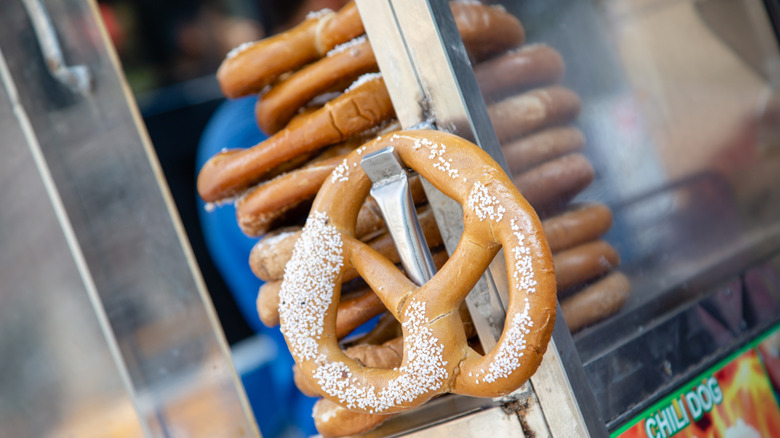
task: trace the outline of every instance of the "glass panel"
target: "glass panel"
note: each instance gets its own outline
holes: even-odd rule
[[[614,221],[603,238],[619,254],[619,264],[606,252],[600,253],[615,266],[568,284],[563,252],[556,254],[560,300],[604,418],[611,426],[622,420],[621,415],[657,396],[688,374],[702,367],[778,320],[780,312],[776,267],[780,244],[780,142],[778,119],[780,100],[776,87],[780,75],[777,41],[762,1],[751,1],[631,1],[605,0],[587,2],[563,1],[501,2],[524,23],[528,44],[543,43],[559,53],[567,69],[560,80],[550,73],[536,85],[519,90],[528,96],[545,87],[553,102],[542,116],[550,121],[528,130],[516,129],[528,149],[532,141],[563,126],[577,127],[585,137],[584,146],[565,150],[566,154],[584,153],[585,160],[561,162],[560,170],[533,174],[558,159],[560,152],[529,168],[511,162],[521,157],[516,139],[501,144],[517,182],[530,181],[527,193],[556,191],[560,204],[540,202],[539,214],[548,221],[575,204],[597,202],[609,207]],[[583,318],[583,312],[604,311],[581,297],[588,291],[603,305],[618,296],[616,283],[608,283],[604,276],[616,271],[624,273],[630,284],[630,293],[603,315]],[[565,86],[579,97],[580,112],[553,117],[569,104],[559,90],[549,91],[552,84]],[[494,97],[485,92],[489,108],[496,100],[512,98],[513,93]],[[500,139],[502,130],[518,128],[493,121]],[[553,144],[562,149],[565,143],[559,136]]]
[[[4,359],[0,372],[0,434],[7,436],[95,436],[110,431],[119,436],[138,436],[143,432],[131,401],[126,392],[73,259],[4,88],[0,88],[0,130],[3,134],[3,158],[0,162],[0,179],[4,188],[0,193],[0,269],[0,300],[0,356]]]
[[[3,283],[2,330],[3,356],[10,373],[3,373],[3,400],[0,429],[3,436],[42,436],[47,435],[106,436],[114,426],[117,434],[147,432],[154,436],[242,436],[257,432],[230,359],[225,342],[194,265],[148,144],[138,129],[136,111],[128,103],[128,94],[96,21],[94,5],[86,1],[62,0],[46,2],[68,63],[86,65],[94,77],[94,87],[87,97],[75,94],[50,76],[39,50],[32,24],[21,2],[8,2],[0,15],[0,51],[3,63],[3,85],[13,99],[13,107],[4,94],[0,107],[4,148],[11,160],[3,160],[0,176],[13,190],[4,190],[0,227]],[[118,352],[117,361],[112,363],[107,346]],[[24,125],[28,134],[25,142],[16,123]],[[126,389],[119,384],[124,374],[130,384]],[[48,181],[52,202],[41,181]],[[70,236],[66,247],[61,230]],[[41,171],[36,172],[31,156]]]

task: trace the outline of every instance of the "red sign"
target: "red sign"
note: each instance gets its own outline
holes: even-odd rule
[[[766,337],[760,344],[751,346],[746,350],[720,363],[656,404],[613,434],[612,437],[661,438],[677,437],[716,438],[741,438],[780,437],[780,408],[777,401],[778,388],[774,387],[770,376],[780,371],[774,364],[780,364],[780,330],[772,336]]]

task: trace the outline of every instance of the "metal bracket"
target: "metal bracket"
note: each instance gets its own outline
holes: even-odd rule
[[[73,93],[87,95],[91,92],[93,83],[91,75],[87,66],[83,65],[67,66],[64,59],[63,53],[52,22],[46,9],[41,0],[22,0],[29,16],[47,67],[52,77],[70,89]]]
[[[436,270],[431,253],[421,228],[416,212],[411,193],[406,170],[393,147],[387,147],[363,157],[360,164],[373,184],[370,193],[376,201],[386,224],[387,228],[396,247],[407,276],[417,285],[421,286],[435,275]]]

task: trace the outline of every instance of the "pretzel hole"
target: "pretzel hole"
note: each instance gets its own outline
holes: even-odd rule
[[[345,258],[345,270],[347,274],[341,290],[341,303],[337,318],[337,336],[345,348],[359,343],[382,343],[374,331],[382,331],[382,325],[378,323],[378,315],[385,315],[384,319],[391,319],[397,323],[392,312],[385,314],[387,308],[375,292],[376,291],[381,295],[388,295],[393,293],[383,279],[379,278],[371,291],[371,272],[362,272],[354,267],[351,256]],[[437,269],[442,269],[449,256],[443,246],[443,241],[431,212],[415,174],[410,178],[413,182],[413,197],[418,207],[418,213],[426,238],[431,247]],[[388,234],[380,213],[369,196],[364,206],[374,213],[380,224],[374,225],[375,231],[361,239],[396,265],[391,271],[393,276],[408,278],[404,274],[394,245]],[[467,308],[464,304],[461,308],[461,316],[464,320],[464,331],[478,351],[483,351],[474,337],[475,333]],[[491,260],[486,260],[482,265],[487,266]],[[417,286],[408,285],[409,290]],[[366,264],[371,267],[373,262]]]

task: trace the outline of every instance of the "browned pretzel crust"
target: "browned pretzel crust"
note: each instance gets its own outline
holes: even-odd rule
[[[595,174],[593,167],[584,155],[577,153],[563,156],[541,164],[515,177],[514,182],[517,188],[540,215],[547,216],[560,210],[575,196],[583,190],[593,181]]]
[[[616,250],[607,242],[601,240],[580,245],[554,255],[554,261],[556,269],[556,279],[558,286],[561,291],[586,282],[610,271],[619,264],[619,256]]]
[[[575,119],[581,109],[581,102],[576,93],[564,87],[558,86],[551,86],[544,88],[536,89],[511,97],[489,106],[488,110],[490,118],[499,140],[503,144],[519,137],[544,128],[570,122]]]
[[[460,34],[467,52],[474,61],[481,61],[493,55],[521,45],[525,39],[524,29],[517,18],[506,12],[503,8],[487,6],[471,2],[452,2],[450,5],[456,25]]]
[[[265,94],[258,99],[255,109],[255,114],[259,127],[265,132],[271,135],[284,127],[302,106],[317,96],[333,89],[340,92],[347,87],[356,79],[363,74],[378,71],[377,63],[370,45],[366,39],[362,38],[359,42],[340,52],[323,58],[303,68],[276,84]]]
[[[365,33],[354,3],[346,6],[337,14],[330,11],[323,11],[313,14],[303,22],[290,30],[254,43],[247,43],[230,52],[217,70],[217,78],[224,95],[233,98],[255,93],[274,81],[282,74],[300,67],[323,56],[335,46]]]
[[[371,46],[364,35],[335,48],[323,58],[304,67],[277,83],[258,100],[255,109],[258,124],[265,133],[272,134],[283,128],[286,124],[302,106],[317,96],[332,90],[341,91],[361,75],[365,73],[376,72],[378,68]],[[483,58],[519,46],[523,41],[523,28],[518,20],[503,10],[480,4],[451,4],[457,26],[463,32],[462,37],[467,50],[478,51],[474,57]],[[503,87],[511,87],[511,83],[523,80],[523,76],[506,77],[506,72],[501,83]],[[545,69],[550,65],[546,56],[538,56],[540,62],[539,69]],[[544,75],[545,71],[531,68],[526,76]]]
[[[392,416],[352,412],[327,399],[322,399],[315,403],[312,414],[315,421],[315,425],[319,433],[326,437],[333,436],[340,436],[363,433],[374,428]],[[344,354],[365,366],[376,368],[390,369],[401,364],[403,352],[403,338],[397,338],[379,345],[357,345],[346,350]],[[296,383],[303,379],[299,378]]]
[[[567,154],[582,151],[585,144],[585,139],[581,131],[573,127],[553,127],[521,138],[511,142],[502,144],[502,150],[512,175],[516,175],[538,165]]]
[[[313,198],[322,183],[343,160],[342,156],[337,159],[319,160],[265,182],[252,189],[236,203],[236,213],[239,225],[244,233],[253,236],[262,235],[278,225],[286,212]],[[585,141],[581,131],[572,127],[553,127],[522,138],[506,145],[502,148],[511,172],[515,174],[570,153],[582,150]],[[521,192],[528,199],[533,199],[532,206],[538,197],[535,193],[542,189],[542,198],[547,199],[557,193],[547,188],[565,187],[565,182],[577,182],[565,177],[561,182],[550,183],[547,179],[540,184],[534,182],[532,178],[550,176],[543,172],[534,172],[527,178],[520,178]],[[589,164],[580,160],[574,162],[574,167],[567,168],[567,175],[583,177],[579,184],[590,183],[588,176],[591,168]],[[364,212],[358,223],[358,237],[364,234],[362,226],[368,227],[382,221],[366,221],[372,213]],[[353,138],[344,143],[351,145],[352,150],[361,138]],[[554,163],[541,169],[555,170]],[[535,190],[525,194],[522,190]],[[542,125],[550,124],[543,120]],[[557,200],[549,199],[553,204]]]
[[[372,300],[360,299],[351,305],[366,310],[364,314],[344,308],[351,306],[344,301],[340,304],[339,311],[342,316],[338,321],[336,331],[339,339],[347,334],[374,316],[384,311],[384,307],[378,307]],[[272,280],[265,283],[260,288],[256,304],[261,321],[268,327],[279,325],[279,315],[278,311],[281,280]],[[424,236],[429,245],[436,247],[442,245],[442,240],[436,222],[430,209],[426,207],[420,211],[420,221]],[[393,263],[400,263],[400,258],[389,234],[385,233],[367,242],[376,252]],[[360,275],[352,266],[343,272],[342,281],[346,282],[356,278]],[[448,257],[445,251],[434,253],[434,261],[437,267],[442,266]],[[288,235],[281,235],[280,241],[287,246],[293,238],[296,243],[301,236],[301,232]]]
[[[486,101],[492,101],[503,98],[508,95],[535,87],[552,84],[561,80],[566,69],[561,55],[555,50],[548,46],[541,44],[533,44],[505,54],[481,63],[473,69],[479,86]]]
[[[546,219],[542,222],[547,239],[553,254],[595,240],[608,231],[612,224],[612,212],[608,207],[602,204],[586,204],[576,206],[560,215]]]
[[[362,136],[358,136],[339,145],[333,146],[327,149],[315,159],[301,167],[280,175],[250,190],[235,203],[237,222],[242,231],[249,236],[259,236],[269,231],[281,217],[301,204],[314,198],[321,183],[343,159],[346,154],[363,143],[366,138]]]
[[[373,413],[391,413],[421,404],[435,395],[447,392],[490,397],[509,393],[526,381],[539,365],[552,331],[556,306],[556,289],[551,255],[535,212],[516,190],[507,176],[484,151],[467,141],[447,133],[421,130],[383,136],[365,145],[364,154],[392,145],[407,165],[416,170],[435,186],[464,207],[464,238],[440,271],[424,286],[417,288],[391,262],[353,236],[358,211],[372,184],[357,165],[362,155],[356,152],[347,157],[349,173],[334,182],[327,180],[315,200],[309,219],[286,271],[280,294],[280,317],[283,333],[304,379],[325,397],[355,411]],[[335,335],[336,317],[343,271],[349,265],[354,267],[404,327],[404,362],[395,370],[368,368],[345,356],[338,346]],[[458,308],[501,246],[505,247],[510,289],[507,324],[496,347],[483,356],[469,347]]]
[[[209,159],[200,172],[197,183],[199,193],[206,202],[214,202],[234,195],[260,181],[276,166],[303,153],[318,150],[326,146],[338,143],[394,117],[395,113],[381,77],[374,77],[364,81],[354,88],[335,99],[257,145],[247,149],[225,151]]]
[[[601,320],[615,313],[623,306],[627,299],[630,291],[630,283],[627,277],[621,272],[615,271],[573,295],[562,300],[561,307],[564,318],[571,332],[575,332],[586,326]]]

